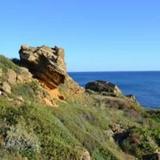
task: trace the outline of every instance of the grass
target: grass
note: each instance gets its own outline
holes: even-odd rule
[[[38,99],[37,97],[38,93],[42,92],[42,89],[41,88],[36,81],[31,81],[31,82],[23,84],[20,83],[12,87],[12,93],[13,97],[22,96],[25,101],[37,101],[38,103]]]
[[[12,94],[7,96],[0,96],[0,156],[2,160],[22,160],[26,159],[31,160],[81,160],[84,153],[86,150],[90,153],[92,160],[125,160],[123,159],[131,160],[136,158],[141,159],[142,155],[155,152],[160,146],[160,120],[159,111],[150,112],[140,108],[138,105],[131,105],[123,103],[120,101],[106,101],[106,99],[101,99],[89,96],[88,94],[82,94],[79,96],[72,96],[69,98],[71,91],[67,93],[68,84],[60,87],[61,92],[64,92],[68,98],[65,102],[60,103],[57,108],[48,107],[39,103],[39,93],[43,93],[40,86],[35,80],[31,82],[12,86]],[[8,68],[15,70],[17,73],[19,68],[9,60],[2,56],[0,56],[0,67],[5,73]],[[117,140],[114,136],[118,133],[113,132],[113,126],[118,125],[120,130],[122,128],[121,134],[123,135],[126,131],[128,132],[127,136]],[[18,105],[15,103],[18,96],[22,96],[24,101]]]
[[[1,126],[1,135],[4,142],[0,146],[5,150],[19,154],[24,157],[28,157],[28,159],[37,159],[37,157],[41,157],[43,159],[71,159],[76,159],[76,152],[81,149],[76,149],[76,147],[83,149],[79,142],[75,139],[64,125],[53,115],[51,110],[35,104],[28,105],[26,104],[18,108],[15,106],[5,104],[3,99],[3,103],[0,103],[0,112],[1,124],[5,124]],[[36,150],[33,146],[37,146]]]
[[[15,106],[6,98],[0,98],[0,122],[1,126],[0,133],[0,139],[1,154],[5,156],[14,154],[14,157],[20,157],[22,158],[27,157],[28,159],[59,160],[63,159],[70,160],[79,160],[84,150],[88,150],[93,160],[120,160],[126,159],[133,159],[133,157],[128,155],[129,154],[139,158],[144,154],[146,154],[145,147],[148,153],[154,152],[159,146],[160,138],[158,130],[159,126],[158,122],[151,117],[144,118],[142,114],[138,119],[137,116],[127,111],[115,108],[110,108],[101,104],[103,106],[99,106],[88,99],[88,103],[81,103],[73,101],[69,101],[59,104],[59,107],[54,109],[40,104],[34,100],[36,96],[35,92],[39,89],[34,82],[29,84],[26,84],[14,87],[14,96],[22,95],[26,102],[20,106]],[[129,128],[135,128],[130,131],[130,136],[123,140],[120,144],[113,139],[112,135],[108,134],[113,124],[119,124],[126,130]],[[134,137],[138,137],[141,142],[135,145],[132,141]],[[145,127],[145,132],[140,130]]]
[[[93,159],[97,160],[99,156],[103,158],[108,157],[108,159],[117,159],[107,147],[107,146],[104,142],[106,138],[102,133],[99,127],[95,125],[101,124],[101,119],[97,120],[99,116],[96,115],[96,111],[93,111],[91,108],[75,105],[71,103],[63,104],[57,110],[45,107],[35,103],[31,104],[26,102],[23,106],[17,107],[8,102],[8,100],[3,98],[4,99],[0,99],[0,118],[2,126],[0,134],[4,142],[1,145],[2,151],[4,151],[3,155],[6,155],[8,151],[10,154],[14,153],[23,157],[28,157],[28,159],[36,159],[40,157],[47,160],[52,159],[57,160],[61,159],[74,160],[79,160],[83,150],[88,150],[92,155]],[[30,146],[37,146],[37,148],[32,147]],[[16,145],[19,144],[20,148]],[[101,128],[104,128],[103,124]],[[93,118],[95,120],[92,122]],[[8,144],[12,144],[11,146]]]
[[[13,69],[14,71],[18,71],[19,67],[16,65],[9,59],[2,55],[0,55],[0,68],[5,72],[9,69]]]
[[[0,120],[1,124],[0,135],[0,142],[1,154],[5,156],[14,154],[14,158],[19,157],[23,158],[26,157],[29,159],[59,160],[63,159],[68,160],[79,160],[84,150],[88,150],[93,160],[120,160],[129,159],[133,159],[132,155],[139,158],[144,154],[153,152],[159,148],[160,138],[159,124],[153,116],[147,117],[140,113],[136,114],[128,111],[115,108],[110,108],[101,104],[102,107],[88,100],[87,104],[85,101],[80,103],[79,102],[69,101],[59,104],[59,108],[49,108],[38,103],[34,98],[36,98],[36,93],[39,89],[36,84],[31,82],[31,83],[18,86],[13,89],[13,93],[15,96],[22,95],[25,101],[21,106],[16,106],[6,98],[2,97],[0,99]],[[130,129],[130,135],[124,139],[119,143],[114,140],[112,135],[110,135],[111,125],[118,124],[123,127],[124,130]],[[140,143],[134,144],[135,137]]]
[[[93,159],[98,160],[98,157],[101,157],[101,159],[108,157],[108,159],[123,159],[124,155],[114,141],[110,141],[108,136],[106,135],[106,131],[110,129],[109,128],[110,123],[114,123],[109,121],[112,115],[110,116],[107,109],[106,110],[102,110],[93,106],[86,106],[76,105],[73,103],[69,103],[67,104],[63,104],[58,108],[54,111],[54,113],[61,121],[71,132],[91,154],[93,158]],[[111,111],[109,112],[113,112],[115,111]]]

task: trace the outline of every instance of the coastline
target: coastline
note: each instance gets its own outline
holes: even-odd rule
[[[160,81],[160,72],[158,71],[153,71],[155,72],[149,71],[144,71],[146,72],[140,71],[142,72],[69,72],[69,73],[73,78],[76,82],[77,81],[83,88],[87,82],[94,80],[102,79],[103,80],[110,81],[114,83],[120,87],[124,94],[131,94],[135,95],[140,103],[146,108],[154,108],[158,109],[160,105],[159,95],[160,95],[159,89]]]

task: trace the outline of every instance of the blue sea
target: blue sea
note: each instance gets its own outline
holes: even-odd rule
[[[82,86],[85,86],[86,83],[90,81],[99,80],[104,80],[112,82],[115,84],[117,84],[125,95],[130,94],[132,94],[136,96],[138,100],[144,107],[153,108],[160,108],[160,72],[70,72],[71,77],[76,81]]]

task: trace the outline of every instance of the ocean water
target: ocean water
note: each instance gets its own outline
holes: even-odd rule
[[[109,81],[119,86],[122,91],[125,95],[130,94],[131,94],[135,95],[138,100],[144,107],[155,108],[160,108],[160,72],[70,72],[71,77],[76,81],[82,86],[85,86],[86,83],[90,81],[99,80],[104,80]]]

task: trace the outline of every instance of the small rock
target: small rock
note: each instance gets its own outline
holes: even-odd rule
[[[42,99],[44,100],[45,104],[49,106],[53,106],[53,103],[48,99],[46,98]]]
[[[17,75],[15,71],[11,69],[8,69],[7,76],[7,81],[10,82],[8,83],[12,85],[16,84],[16,79]]]
[[[125,96],[133,102],[137,104],[139,104],[139,103],[136,98],[136,96],[132,95],[127,95]]]
[[[114,123],[111,125],[110,126],[111,130],[112,128],[113,133],[121,133],[125,130],[124,129],[120,124]]]
[[[22,96],[18,96],[17,99],[18,101],[23,102],[24,102],[24,100]]]
[[[11,88],[9,84],[7,83],[9,82],[3,82],[2,84],[2,88],[1,88],[5,93],[10,94],[11,94]]]
[[[16,101],[15,99],[13,103],[15,104],[15,106],[19,106],[23,104],[24,102],[24,100],[22,96],[18,96],[16,99]]]
[[[91,160],[91,158],[89,153],[86,149],[82,154],[80,160]]]

